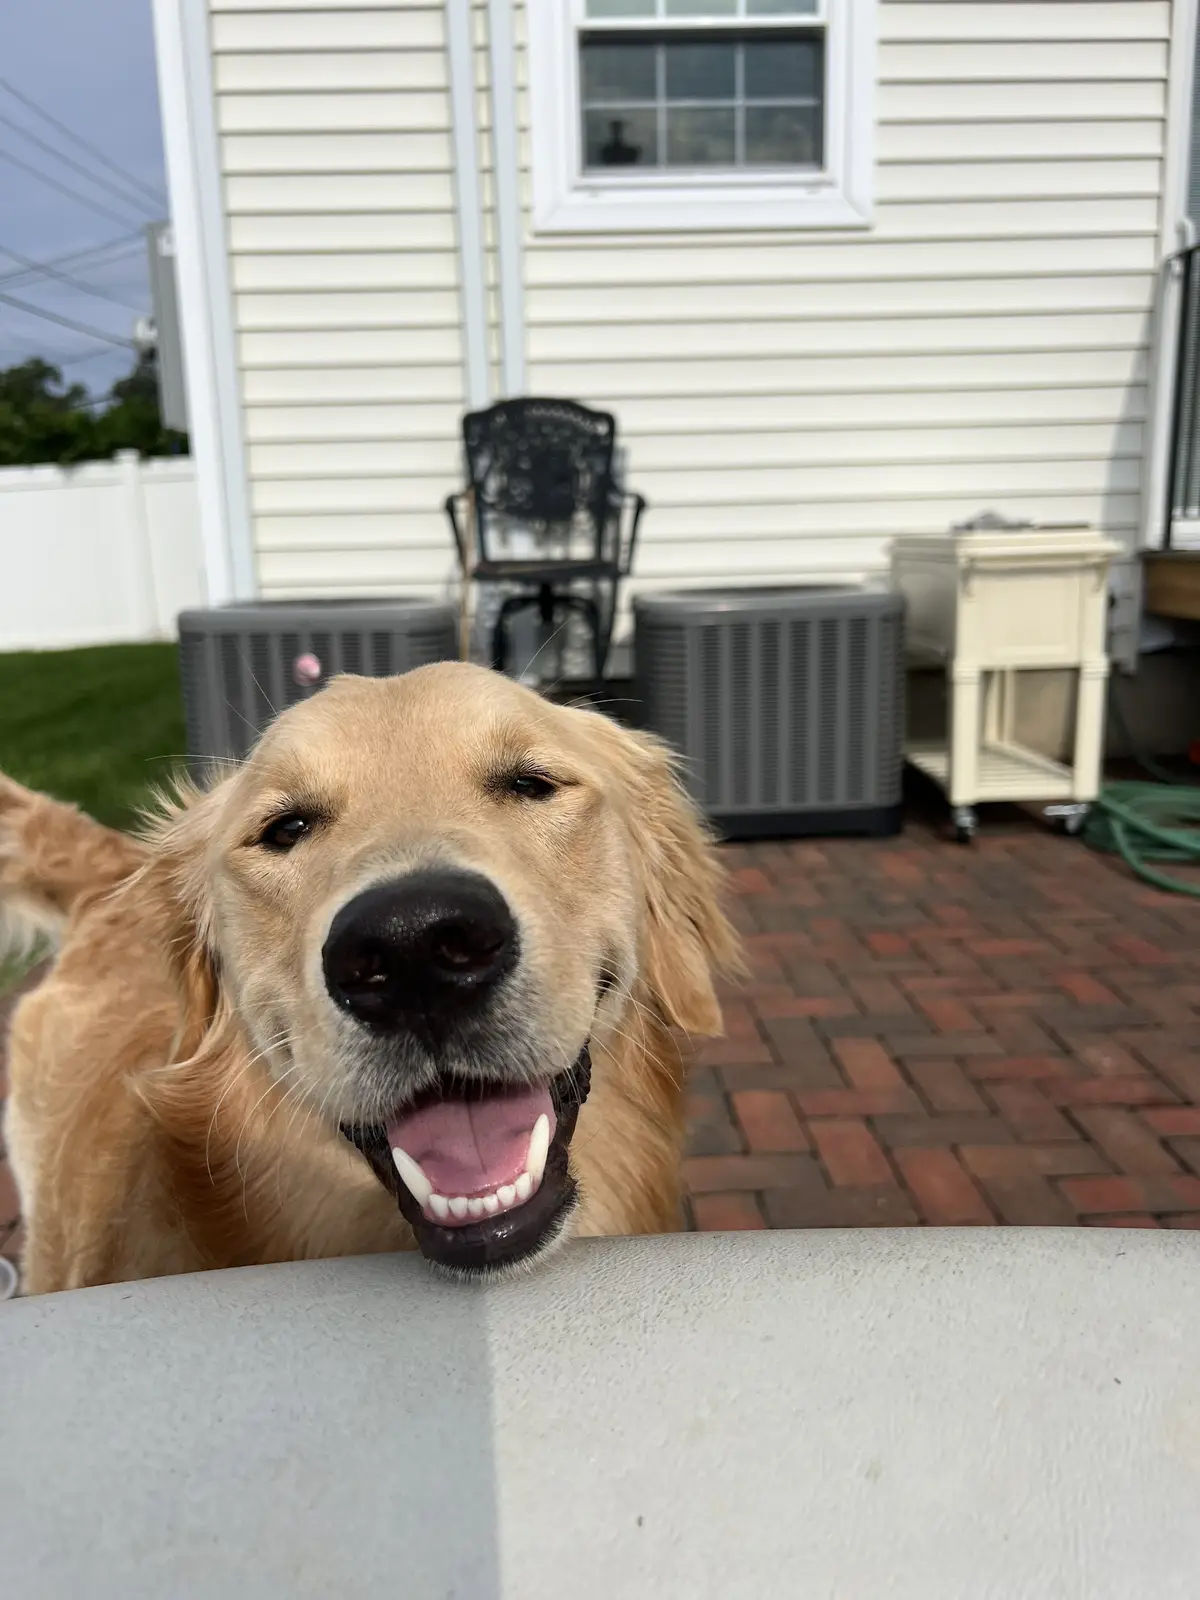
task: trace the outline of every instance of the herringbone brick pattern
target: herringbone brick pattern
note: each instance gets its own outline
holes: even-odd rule
[[[815,841],[728,847],[738,923],[746,937],[753,972],[748,982],[725,991],[726,1038],[701,1049],[690,1083],[688,1179],[694,1225],[701,1229],[891,1225],[1071,1224],[1200,1227],[1200,903],[1147,888],[1120,865],[1019,815],[988,827],[971,849],[961,849],[916,824],[898,841]]]

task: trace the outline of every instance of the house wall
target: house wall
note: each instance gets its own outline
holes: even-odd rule
[[[253,525],[260,585],[268,597],[308,593],[441,592],[452,570],[450,535],[440,507],[459,475],[458,421],[466,402],[444,8],[439,4],[331,0],[211,0],[211,34]]]
[[[789,577],[797,571],[851,573],[881,566],[889,536],[940,530],[986,506],[1045,521],[1089,520],[1132,543],[1138,520],[1150,316],[1155,292],[1170,6],[1155,3],[880,4],[876,215],[868,234],[695,236],[604,241],[530,239],[525,250],[531,386],[616,406],[629,443],[631,475],[653,503],[638,577],[655,585],[706,576]]]
[[[614,408],[628,447],[629,478],[651,501],[636,574],[639,585],[857,575],[882,567],[890,536],[939,530],[987,506],[1038,520],[1092,522],[1133,546],[1138,528],[1150,334],[1158,261],[1171,7],[1165,0],[909,4],[880,4],[876,225],[867,232],[540,238],[530,235],[524,6],[516,7],[528,387]],[[444,16],[441,6],[349,0],[209,0],[258,570],[266,594],[439,589],[452,569],[440,502],[458,475],[456,428],[464,391]],[[480,121],[487,122],[485,8],[478,0]]]

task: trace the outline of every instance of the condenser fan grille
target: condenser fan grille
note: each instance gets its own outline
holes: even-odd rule
[[[274,602],[183,613],[179,620],[180,662],[189,758],[193,767],[243,756],[276,713],[311,694],[332,676],[343,673],[385,676],[458,656],[458,615],[451,605],[412,599],[301,603]]]
[[[728,832],[768,832],[772,818],[834,822],[840,826],[871,825],[872,815],[899,807],[902,761],[903,601],[897,596],[849,590],[799,589],[642,597],[635,602],[635,672],[646,725],[680,750],[695,799]]]

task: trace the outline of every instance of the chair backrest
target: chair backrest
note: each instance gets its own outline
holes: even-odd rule
[[[587,531],[593,559],[604,559],[611,512],[615,423],[613,416],[564,399],[521,397],[463,417],[463,432],[468,476],[475,503],[475,525],[482,559],[489,559],[490,537],[497,523],[516,525],[535,535]]]

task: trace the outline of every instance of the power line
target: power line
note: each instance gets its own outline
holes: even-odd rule
[[[0,301],[30,315],[47,320],[94,338],[122,348],[137,349],[135,340],[115,336],[86,324],[62,316],[0,291]]]
[[[165,198],[158,190],[139,179],[101,152],[93,149],[84,138],[77,134],[24,93],[13,86],[8,80],[0,78],[0,87],[58,131],[62,135],[87,152],[93,160],[101,163],[136,188],[141,189],[160,211],[165,206]]]
[[[50,263],[43,265],[40,261],[34,268],[20,269],[0,274],[0,287],[13,289],[40,286],[43,279],[53,277],[56,273],[50,270]],[[135,247],[131,249],[127,247],[123,252],[115,252],[108,256],[88,260],[82,264],[90,271],[102,271],[114,266],[134,265],[130,258],[143,254]],[[57,260],[53,264],[57,270]]]
[[[18,351],[8,356],[0,357],[0,370],[10,363],[18,365],[34,360],[42,360],[59,369],[85,363],[102,356],[112,356],[112,348],[106,344],[102,344],[87,350],[61,355],[46,352],[43,347],[27,345],[23,351]]]
[[[161,207],[150,205],[147,201],[92,172],[81,163],[57,150],[52,144],[32,133],[12,118],[0,113],[0,123],[12,130],[37,148],[82,176],[89,182],[102,188],[127,205],[142,208],[153,218],[157,219],[161,212]]]
[[[140,314],[145,314],[146,308],[129,302],[101,287],[89,284],[84,280],[54,267],[39,263],[0,243],[0,252],[30,268],[36,269],[38,274],[54,279],[78,290]]]
[[[89,410],[95,407],[107,405],[116,399],[111,390],[100,396],[89,396],[87,399],[71,403],[67,410]]]
[[[78,365],[92,360],[100,356],[109,354],[109,349],[103,346],[93,350],[55,359],[51,364],[60,367]]]
[[[144,233],[140,230],[101,244],[70,252],[35,263],[35,268],[0,274],[0,286],[40,275],[50,269],[85,262],[97,266],[111,264],[107,259],[91,262],[94,257],[108,257],[111,251],[113,261],[126,254],[132,254],[135,248],[145,248]]]
[[[127,216],[123,216],[61,183],[56,179],[42,172],[37,168],[6,151],[0,149],[0,158],[27,172],[53,188],[88,207],[99,214],[128,227],[132,219]]]
[[[21,269],[0,275],[0,287],[11,288],[34,286],[47,274],[43,265],[39,263],[38,269]],[[127,247],[123,251],[113,252],[106,256],[90,257],[82,263],[90,271],[100,271],[116,265],[122,265],[133,255],[143,253],[135,246]],[[45,264],[57,267],[61,257]],[[75,257],[66,257],[67,261],[73,261]]]

